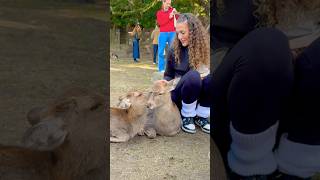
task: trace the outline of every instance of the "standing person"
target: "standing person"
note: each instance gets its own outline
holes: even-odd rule
[[[175,8],[171,7],[171,0],[162,0],[162,9],[158,11],[157,11],[156,15],[158,24],[160,29],[159,39],[158,46],[158,68],[159,72],[164,72],[165,68],[165,64],[166,62],[164,53],[167,42],[169,46],[170,46],[175,36],[174,17],[178,18],[178,13]]]
[[[133,56],[134,62],[140,62],[136,59],[140,59],[140,55],[139,44],[141,33],[141,28],[139,24],[140,23],[137,23],[134,28],[132,32],[129,32],[129,33],[133,38]]]
[[[159,33],[160,33],[158,25],[156,23],[155,29],[152,31],[151,36],[153,47],[153,64],[157,64],[156,63],[158,48],[158,43]]]
[[[189,133],[196,133],[195,122],[205,133],[210,133],[210,125],[208,118],[210,115],[210,99],[208,91],[209,89],[209,84],[211,77],[209,74],[209,61],[210,55],[209,38],[208,33],[203,26],[200,20],[193,15],[188,13],[179,15],[176,27],[176,36],[168,54],[168,62],[164,74],[164,78],[168,81],[174,79],[178,82],[176,87],[171,93],[172,100],[173,100],[180,110],[182,118],[182,130]]]
[[[214,51],[213,56],[213,65],[216,69],[212,81],[212,105],[215,109],[212,118],[214,125],[212,136],[217,145],[230,172],[230,180],[244,179],[249,180],[269,179],[290,180],[309,179],[318,172],[320,172],[320,133],[317,122],[320,118],[317,105],[320,100],[320,33],[319,19],[320,1],[316,0],[307,1],[275,0],[265,1],[245,0],[241,1],[217,0],[212,4],[211,41],[211,47]],[[223,51],[225,55],[220,62],[215,55]],[[297,49],[303,49],[300,54],[294,53]]]

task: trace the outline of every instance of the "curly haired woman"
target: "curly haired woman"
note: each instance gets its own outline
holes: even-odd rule
[[[318,172],[320,172],[320,133],[316,121],[320,119],[317,105],[320,101],[320,4],[319,0],[285,0],[281,1],[273,0],[245,0],[241,1],[217,0],[212,3],[211,42],[211,47],[214,51],[212,61],[215,70],[212,82],[213,89],[212,94],[212,105],[216,108],[212,117],[215,125],[212,135],[223,156],[225,163],[230,171],[230,179],[309,179]],[[218,59],[218,53],[222,58]]]
[[[200,20],[192,14],[186,13],[185,14],[181,14],[177,20],[176,29],[176,36],[168,55],[168,61],[164,75],[164,79],[168,80],[176,79],[178,83],[175,89],[171,93],[172,99],[177,105],[181,111],[182,121],[182,130],[189,133],[196,133],[195,122],[205,133],[210,133],[210,125],[208,119],[210,114],[209,95],[208,91],[210,79],[209,70],[209,54],[210,50],[208,33],[203,26]]]

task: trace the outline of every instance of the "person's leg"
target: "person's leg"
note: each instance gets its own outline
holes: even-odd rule
[[[176,37],[176,33],[174,32],[169,32],[168,35],[169,33],[168,37],[169,35],[168,40],[168,44],[170,48],[173,42],[175,37]]]
[[[295,77],[293,97],[291,103],[291,115],[286,121],[285,125],[288,127],[286,132],[282,135],[279,146],[275,153],[276,155],[280,171],[286,174],[297,176],[301,178],[307,178],[313,176],[316,172],[320,172],[320,132],[317,124],[320,117],[319,111],[320,93],[320,38],[316,40],[308,47],[307,47],[295,61]]]
[[[137,59],[140,59],[140,49],[139,45],[140,47],[139,42],[138,39],[136,44],[137,46]]]
[[[202,79],[202,84],[201,91],[197,107],[196,111],[197,115],[197,117],[195,123],[199,126],[200,126],[203,131],[207,133],[210,133],[210,125],[209,120],[211,103],[210,101],[211,99],[211,84],[210,86],[212,75],[210,74]]]
[[[214,126],[212,133],[213,137],[220,149],[229,168],[237,174],[242,176],[265,175],[269,174],[276,170],[277,165],[272,151],[275,143],[276,133],[282,110],[287,97],[290,93],[292,86],[293,76],[292,57],[289,49],[287,37],[278,30],[266,28],[262,28],[253,31],[247,35],[235,45],[225,57],[214,75],[212,84],[214,88],[212,90],[214,111],[212,113],[212,123]]]
[[[132,55],[134,62],[136,61],[135,52],[135,42],[133,40],[132,45]]]
[[[155,55],[156,53],[155,59],[155,63],[157,63],[157,59],[158,49],[158,44],[154,45],[157,46],[155,48],[156,50]]]
[[[172,99],[177,105],[180,110],[180,111],[182,118],[183,123],[182,128],[185,131],[191,133],[195,133],[194,117],[196,116],[196,111],[197,101],[199,97],[201,89],[201,80],[200,75],[197,71],[191,70],[183,76],[181,78],[175,89],[171,92]]]
[[[158,46],[157,44],[153,44],[153,63],[156,63],[157,49],[158,49],[157,45]]]
[[[171,48],[171,44],[172,44],[175,37],[175,32],[167,32],[167,37],[166,41],[167,45],[166,44],[165,48],[164,52],[165,50],[164,63],[164,67],[166,67],[167,60],[167,56],[170,48]]]
[[[168,37],[168,33],[166,32],[160,32],[158,42],[158,68],[159,72],[164,72],[165,68],[165,60],[164,51],[166,46],[166,42]]]
[[[133,40],[133,56],[134,62],[138,62],[138,60],[137,60],[139,57],[139,49],[137,40]]]

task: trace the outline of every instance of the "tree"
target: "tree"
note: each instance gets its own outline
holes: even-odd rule
[[[155,14],[161,7],[161,1],[157,0],[111,0],[110,4],[111,16],[111,20],[112,24],[118,27],[122,27],[123,28],[129,25],[133,25],[139,22],[142,26],[146,28],[150,28],[154,27],[156,18]],[[209,0],[172,0],[172,5],[180,12],[190,12],[199,16],[207,20],[209,15]]]

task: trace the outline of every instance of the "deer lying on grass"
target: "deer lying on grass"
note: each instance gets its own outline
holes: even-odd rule
[[[146,103],[148,107],[151,111],[143,110],[142,116],[136,116],[139,117],[143,117],[139,120],[138,118],[139,125],[139,129],[143,131],[135,131],[140,135],[146,134],[148,138],[152,138],[156,137],[156,134],[167,136],[173,136],[177,134],[180,130],[181,124],[181,119],[179,111],[175,104],[172,102],[171,97],[170,91],[174,89],[175,83],[173,80],[168,82],[164,80],[160,80],[155,82],[152,88],[149,92],[147,97],[143,94],[137,93],[134,97],[132,93],[129,93],[124,97],[119,98],[118,108],[110,108],[113,109],[118,109],[122,111],[127,109],[134,104],[139,104],[140,108],[147,108],[142,103]],[[211,149],[210,156],[213,169],[213,173],[209,175],[211,179],[227,180],[225,168],[221,155],[216,145],[213,140],[210,141]],[[144,122],[144,127],[140,129],[142,122]],[[127,138],[131,138],[127,136]]]
[[[88,180],[92,179],[103,180],[107,179],[106,172],[106,158],[107,158],[105,142],[107,119],[106,121],[107,114],[103,105],[106,101],[104,97],[100,95],[87,92],[86,90],[73,89],[61,96],[54,102],[46,106],[32,109],[27,115],[29,123],[32,125],[25,133],[22,139],[22,144],[18,146],[10,146],[0,145],[0,180],[72,180],[76,179],[83,180]]]
[[[125,142],[137,135],[142,133],[147,119],[148,110],[146,106],[147,98],[142,92],[134,91],[135,92],[130,92],[123,96],[119,98],[119,102],[117,107],[110,107],[110,142]]]
[[[148,93],[148,98],[144,95],[137,98],[130,98],[128,97],[124,98],[120,98],[118,103],[117,108],[127,109],[129,107],[127,104],[140,104],[140,108],[145,108],[143,112],[146,113],[141,120],[138,120],[139,124],[141,122],[145,123],[141,131],[136,131],[140,135],[145,135],[149,138],[155,138],[157,134],[164,136],[173,136],[177,134],[180,130],[181,124],[181,119],[179,111],[176,105],[172,102],[171,97],[170,91],[174,89],[175,85],[173,81],[168,82],[164,80],[157,80],[153,85],[151,89]],[[145,103],[144,106],[141,106],[141,103]],[[126,137],[127,140],[130,137]],[[139,102],[135,101],[139,100]]]
[[[158,80],[154,82],[154,83],[149,94],[148,102],[147,103],[147,107],[152,110],[153,118],[147,122],[145,126],[145,130],[149,138],[150,137],[154,137],[158,134],[164,136],[173,136],[177,134],[180,130],[181,124],[181,118],[180,113],[176,105],[171,99],[171,92],[175,87],[174,80],[170,81],[162,80]]]

